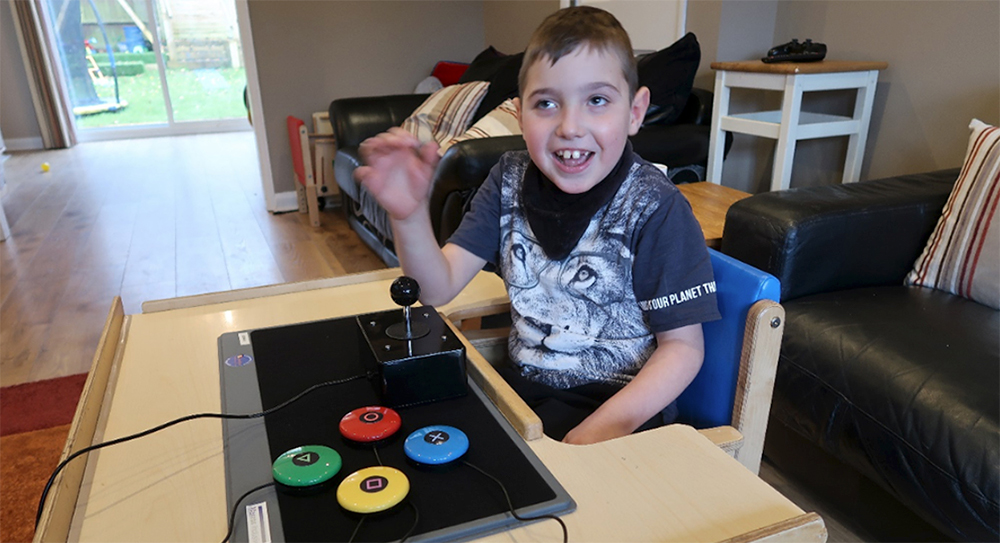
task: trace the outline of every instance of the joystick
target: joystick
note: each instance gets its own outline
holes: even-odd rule
[[[403,321],[389,326],[386,330],[386,335],[394,339],[405,341],[419,338],[428,334],[430,327],[424,322],[414,322],[411,316],[411,306],[419,300],[420,288],[416,280],[407,276],[401,276],[394,281],[390,287],[390,298],[398,305],[403,306]]]
[[[467,394],[467,381],[465,348],[462,342],[433,307],[426,305],[410,308],[419,299],[420,289],[416,280],[404,276],[395,280],[390,289],[390,297],[404,308],[401,322],[399,310],[385,311],[356,316],[363,343],[359,354],[382,404],[389,407],[401,407],[459,397]]]

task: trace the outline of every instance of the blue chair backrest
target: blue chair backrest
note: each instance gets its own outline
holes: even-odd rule
[[[740,261],[709,248],[716,285],[716,293],[721,319],[703,324],[705,343],[705,359],[700,371],[692,383],[677,399],[679,414],[678,421],[699,428],[707,428],[731,424],[732,415],[747,317],[750,307],[759,300],[766,299],[778,301],[780,294],[780,283],[775,277]]]

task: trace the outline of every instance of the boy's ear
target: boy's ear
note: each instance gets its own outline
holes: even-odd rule
[[[521,102],[519,97],[514,97],[512,100],[513,104],[515,107],[518,124],[521,131],[523,133],[522,113]]]
[[[642,125],[645,115],[650,103],[650,90],[646,87],[642,86],[637,91],[631,105],[630,118],[629,135],[635,135]]]

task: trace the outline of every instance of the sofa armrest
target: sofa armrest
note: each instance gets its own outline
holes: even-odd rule
[[[727,214],[722,243],[722,252],[774,275],[781,282],[781,301],[816,293],[866,286],[900,284],[917,259],[936,224],[958,174],[958,168],[934,172],[909,175],[851,184],[814,187],[759,194],[735,203]]]
[[[433,230],[437,236],[439,244],[443,244],[457,228],[462,216],[469,201],[505,152],[526,149],[526,144],[520,135],[467,140],[458,143],[449,148],[438,165],[429,204]]]
[[[335,137],[339,147],[348,147],[357,146],[366,139],[385,131],[394,126],[400,126],[411,113],[428,98],[430,94],[411,94],[368,97],[344,98],[335,100],[330,104],[329,113]]]

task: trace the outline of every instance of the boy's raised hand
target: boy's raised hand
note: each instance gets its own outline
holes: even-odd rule
[[[430,193],[432,177],[439,161],[437,143],[422,144],[411,134],[397,126],[384,133],[364,141],[359,148],[364,165],[357,168],[354,175],[376,199],[393,219],[402,221],[408,218],[426,202]]]

